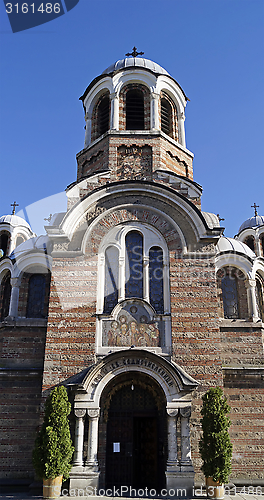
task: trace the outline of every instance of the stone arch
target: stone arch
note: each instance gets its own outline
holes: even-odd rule
[[[189,426],[189,420],[191,413],[191,393],[197,387],[198,383],[176,364],[152,353],[138,349],[130,349],[108,355],[91,368],[84,377],[82,382],[77,385],[74,404],[74,410],[76,418],[75,451],[73,466],[70,476],[70,488],[91,486],[98,487],[100,471],[98,467],[98,441],[99,419],[103,417],[102,410],[108,410],[100,405],[105,402],[103,397],[110,388],[113,392],[116,382],[133,382],[134,378],[141,383],[148,381],[148,385],[152,383],[152,393],[156,391],[156,401],[159,397],[166,412],[168,443],[168,452],[165,475],[166,475],[166,487],[184,487],[189,495],[193,486],[194,472],[192,465]],[[89,422],[88,431],[87,459],[83,468],[83,450],[85,417],[87,413]],[[177,416],[180,416],[181,440],[181,453],[180,464],[183,468],[177,468],[178,461],[177,454]]]

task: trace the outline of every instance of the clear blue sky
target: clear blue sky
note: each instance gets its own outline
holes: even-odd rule
[[[1,81],[0,103],[1,121],[0,141],[1,165],[1,184],[0,215],[12,212],[10,205],[15,199],[27,216],[35,231],[42,234],[43,219],[51,213],[65,210],[63,190],[76,179],[76,155],[83,147],[85,122],[82,105],[78,99],[93,78],[115,61],[122,58],[134,45],[149,58],[163,66],[180,84],[190,100],[186,110],[186,132],[187,146],[194,154],[194,179],[203,186],[202,209],[225,217],[226,236],[234,236],[243,220],[255,214],[251,206],[255,201],[260,206],[259,213],[264,216],[263,188],[264,184],[263,152],[264,142],[264,0],[81,0],[75,8],[59,18],[41,26],[13,34],[2,1],[0,5]]]

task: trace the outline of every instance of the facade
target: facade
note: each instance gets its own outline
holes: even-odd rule
[[[264,218],[257,214],[243,223],[234,239],[225,237],[217,215],[201,211],[202,188],[193,178],[193,154],[186,148],[184,123],[187,98],[179,84],[158,64],[134,55],[115,63],[92,81],[82,96],[86,125],[84,149],[77,154],[77,180],[67,187],[68,206],[66,213],[55,214],[47,227],[45,236],[35,237],[26,221],[14,215],[0,217],[1,258],[0,263],[1,303],[1,361],[3,465],[0,478],[3,483],[34,480],[30,454],[41,418],[41,402],[55,385],[62,384],[67,387],[72,405],[71,424],[75,450],[69,488],[119,488],[186,489],[186,494],[192,494],[193,484],[203,480],[199,450],[201,397],[208,387],[222,386],[231,407],[233,455],[232,481],[238,484],[264,485],[263,436],[264,389],[263,350]]]

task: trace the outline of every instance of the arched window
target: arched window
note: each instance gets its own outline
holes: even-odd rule
[[[119,260],[119,252],[117,248],[113,246],[111,246],[106,249],[105,256],[105,273],[104,296],[104,313],[110,313],[118,301],[118,282]]]
[[[97,117],[98,121],[98,137],[102,135],[109,130],[109,111],[110,103],[109,98],[108,96],[104,96],[101,101],[98,107],[98,113]]]
[[[157,313],[163,314],[164,310],[163,289],[163,250],[159,247],[152,247],[149,252],[149,281],[150,303],[154,308]]]
[[[0,234],[0,248],[3,252],[4,257],[8,253],[9,239],[10,238],[9,234],[3,232],[3,233]]]
[[[229,274],[222,278],[221,282],[222,290],[223,303],[224,311],[224,317],[231,319],[231,318],[236,319],[239,317],[238,304],[238,297],[237,288],[236,277]]]
[[[262,254],[264,257],[264,234],[261,234],[260,238],[262,250]]]
[[[43,274],[33,274],[30,278],[29,283],[28,294],[27,311],[27,315],[26,313],[27,318],[41,318],[45,317],[44,312],[44,304],[46,288],[46,276]]]
[[[125,297],[128,298],[135,297],[139,298],[143,298],[143,237],[138,231],[132,231],[127,234],[126,239],[126,272]]]
[[[263,293],[263,288],[262,283],[260,279],[256,279],[256,293],[257,305],[259,316],[260,317],[263,322],[264,320],[264,312]]]
[[[141,90],[136,89],[134,90],[129,90],[126,94],[126,130],[144,130],[145,126],[144,125],[144,96]]]
[[[255,251],[254,238],[253,236],[248,236],[244,241],[244,242],[253,252]]]
[[[161,98],[161,130],[166,134],[172,137],[172,109],[170,103],[165,98]]]
[[[1,317],[1,321],[3,321],[9,314],[9,310],[11,294],[11,289],[10,274],[6,276],[5,277],[2,282],[2,290],[1,294],[2,298]]]
[[[16,240],[16,247],[23,243],[25,240],[22,236],[18,236]]]

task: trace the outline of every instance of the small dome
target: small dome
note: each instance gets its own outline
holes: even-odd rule
[[[264,216],[256,215],[252,217],[247,219],[240,227],[238,233],[245,229],[250,228],[258,227],[264,225]]]
[[[9,224],[10,225],[14,227],[19,226],[25,227],[29,229],[32,232],[30,225],[22,218],[16,215],[4,215],[0,217],[0,224],[3,223]]]
[[[158,64],[148,59],[135,57],[127,57],[129,58],[122,59],[117,61],[101,73],[104,74],[109,74],[115,71],[125,68],[138,67],[148,69],[155,73],[160,74],[162,74],[170,76],[168,72]]]
[[[239,240],[235,240],[235,239],[222,236],[219,240],[216,246],[217,254],[224,252],[227,253],[227,252],[245,254],[247,257],[254,258],[256,257],[255,253],[244,243],[240,242]]]
[[[220,227],[219,219],[217,215],[213,213],[203,212],[202,213],[202,214],[204,217],[209,228],[212,229],[218,227]]]

